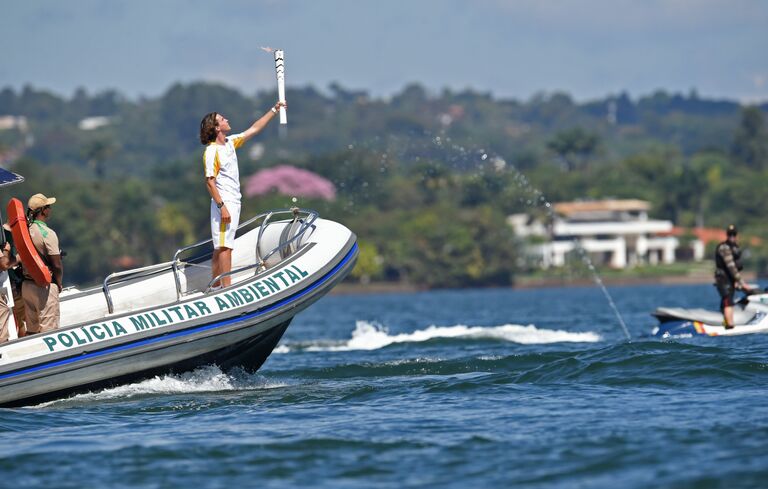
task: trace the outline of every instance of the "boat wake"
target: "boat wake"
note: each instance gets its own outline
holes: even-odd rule
[[[591,332],[571,332],[559,330],[539,329],[532,325],[527,326],[511,324],[488,327],[459,325],[451,326],[432,326],[410,333],[390,334],[385,326],[365,321],[358,321],[350,339],[342,341],[322,340],[281,345],[273,353],[286,353],[297,350],[308,351],[337,351],[376,350],[395,344],[423,342],[438,339],[448,339],[457,338],[475,340],[493,340],[506,341],[521,344],[540,344],[570,342],[598,342],[602,339],[599,334]]]
[[[191,372],[180,374],[157,376],[147,380],[103,390],[81,394],[68,398],[39,404],[34,407],[40,408],[62,403],[119,400],[124,400],[147,395],[160,395],[251,390],[279,388],[289,385],[284,383],[269,381],[259,374],[250,374],[239,369],[226,374],[217,366],[211,365],[199,368]]]

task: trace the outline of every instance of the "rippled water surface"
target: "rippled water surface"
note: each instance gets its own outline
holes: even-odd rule
[[[659,341],[649,336],[654,322],[650,313],[657,305],[716,308],[718,296],[711,286],[611,287],[610,291],[633,337],[629,343],[601,292],[595,288],[520,290],[459,290],[404,294],[330,296],[299,315],[259,374],[223,373],[215,366],[28,408],[0,410],[0,485],[19,487],[506,487],[766,487],[768,477],[768,335]]]

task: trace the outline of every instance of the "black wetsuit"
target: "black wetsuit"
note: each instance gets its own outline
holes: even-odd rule
[[[742,281],[740,272],[743,268],[741,261],[741,252],[739,246],[735,243],[728,241],[724,241],[719,244],[716,249],[715,256],[716,268],[714,277],[715,279],[715,285],[721,297],[721,310],[728,306],[732,306],[735,290],[735,284]]]

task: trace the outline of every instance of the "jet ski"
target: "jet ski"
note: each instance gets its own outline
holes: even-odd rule
[[[659,320],[659,325],[652,330],[653,335],[662,338],[704,336],[731,336],[758,333],[768,333],[768,294],[767,290],[752,290],[734,305],[734,328],[725,329],[722,312],[697,308],[690,309],[661,307],[651,314]]]

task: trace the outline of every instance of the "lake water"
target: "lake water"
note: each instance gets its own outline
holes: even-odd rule
[[[654,321],[649,312],[659,305],[716,308],[719,299],[712,285],[608,287],[633,337],[629,343],[600,290],[595,287],[524,290],[458,290],[400,294],[329,296],[299,315],[259,374],[224,374],[213,365],[187,375],[160,378],[30,408],[0,410],[0,485],[4,487],[198,487],[209,488],[252,487],[529,487],[533,488],[766,487],[768,479],[768,335],[662,341],[649,337]]]

